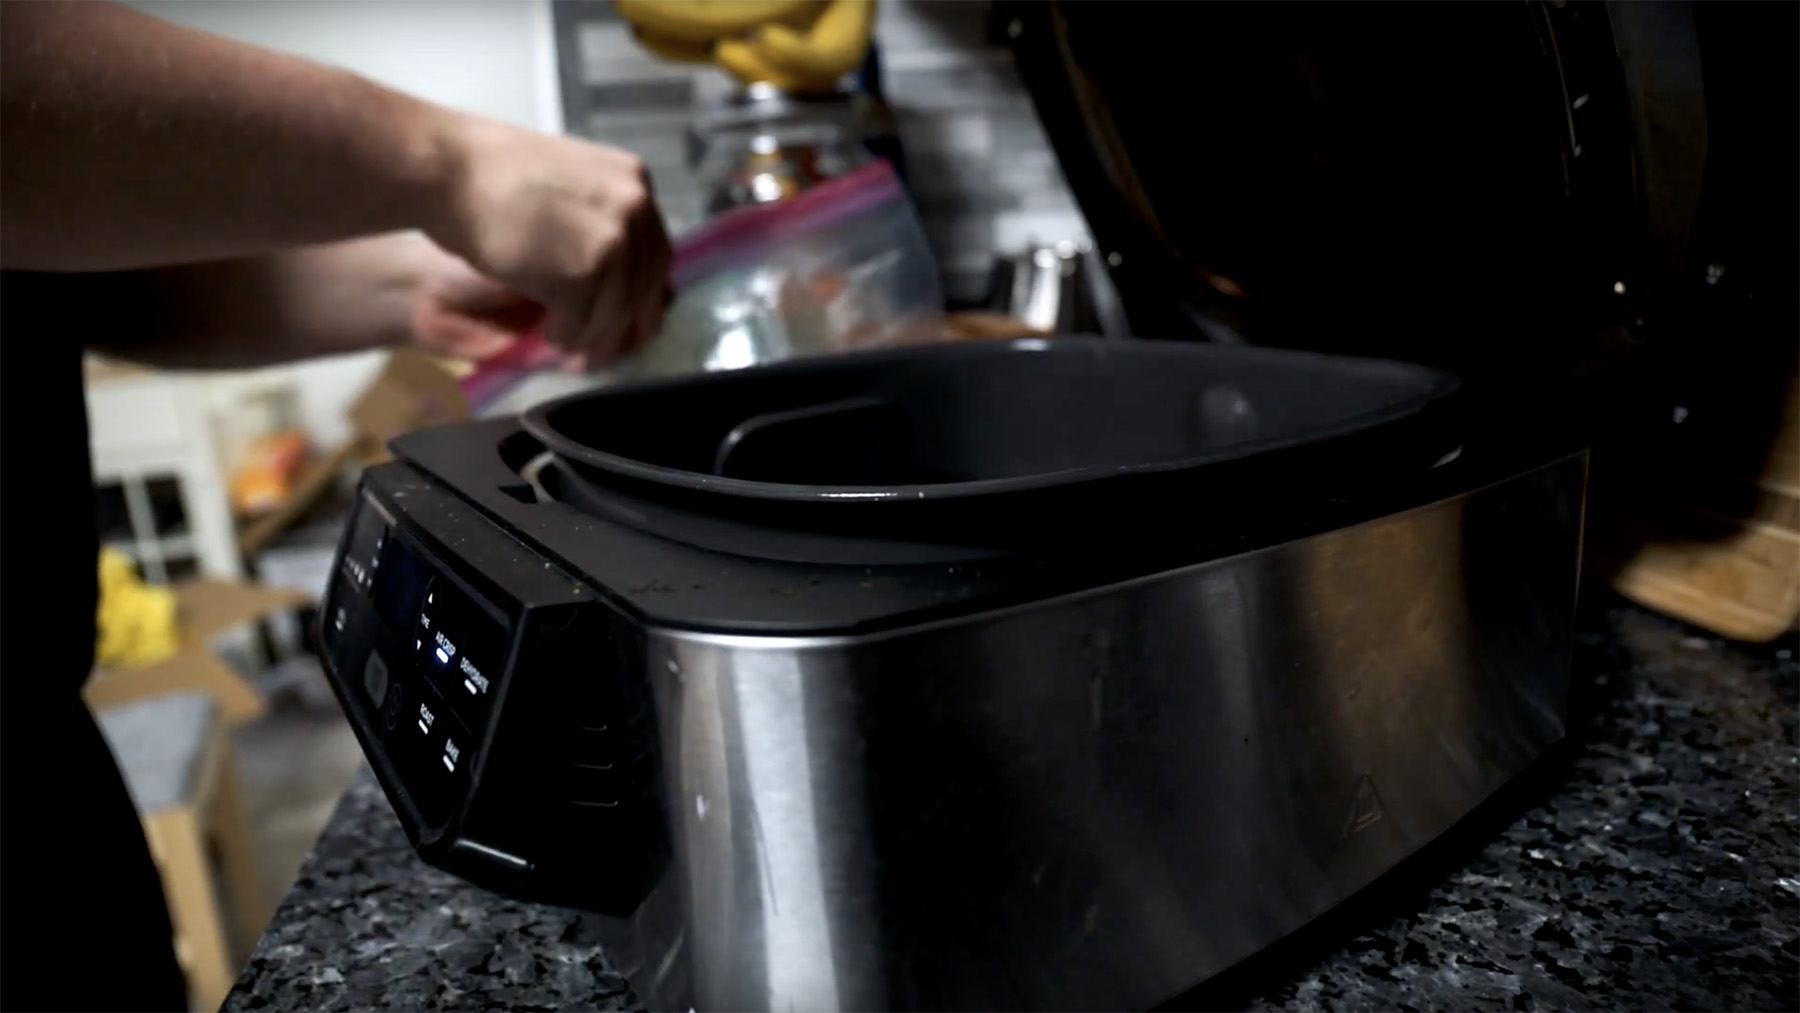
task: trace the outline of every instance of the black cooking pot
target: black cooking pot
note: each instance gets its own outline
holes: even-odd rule
[[[830,356],[591,392],[543,404],[524,414],[524,425],[580,483],[751,525],[988,546],[1109,529],[1115,533],[1219,518],[1269,499],[1421,474],[1457,450],[1461,438],[1452,416],[1456,378],[1410,364],[1243,347],[1061,338],[945,344]]]

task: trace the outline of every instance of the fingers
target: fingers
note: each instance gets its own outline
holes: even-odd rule
[[[497,355],[509,348],[523,333],[522,329],[477,316],[447,311],[431,301],[424,301],[413,311],[412,328],[416,344],[427,352],[479,362]]]
[[[587,325],[574,350],[587,354],[591,365],[606,365],[619,357],[628,337],[631,324],[630,306],[632,277],[636,267],[628,245],[623,242],[610,243],[607,253],[596,271],[596,290]]]
[[[611,195],[618,223],[617,235],[605,237],[591,274],[586,307],[576,304],[559,317],[561,326],[552,331],[551,340],[571,353],[564,365],[576,368],[606,366],[644,346],[658,331],[663,310],[670,252],[667,237],[641,166],[633,162],[633,173],[620,182]]]
[[[621,343],[615,351],[618,359],[631,354],[644,342],[641,332],[643,324],[641,310],[642,289],[646,284],[653,268],[643,236],[643,225],[640,219],[631,229],[631,236],[625,256],[624,286],[621,309],[622,317]]]
[[[546,311],[543,305],[519,293],[477,275],[476,281],[444,286],[430,297],[443,316],[463,316],[495,329],[522,334],[543,326]]]
[[[653,340],[660,330],[664,314],[670,301],[668,274],[671,257],[670,245],[660,217],[653,206],[647,216],[645,241],[649,248],[640,252],[644,269],[644,276],[637,294],[637,307],[635,340],[627,352],[636,352]]]
[[[447,327],[428,350],[443,355],[479,362],[495,357],[512,346],[519,338],[516,332],[484,325],[473,321],[466,321]]]
[[[658,294],[666,276],[668,256],[667,242],[647,171],[640,166],[635,166],[634,185],[621,196],[626,225],[626,234],[623,246],[621,309],[622,336],[620,344],[611,351],[614,359],[635,353],[653,337],[660,323]]]
[[[588,311],[593,302],[591,280],[588,287],[567,286],[567,292],[549,301],[545,325],[545,341],[555,348],[571,354],[580,347],[580,340],[588,321]]]
[[[666,303],[670,247],[642,160],[627,151],[568,138],[534,136],[485,149],[483,186],[470,186],[470,206],[478,227],[471,228],[467,257],[479,270],[546,306],[544,338],[565,356],[565,364],[579,368],[604,366],[642,347],[656,335]],[[468,306],[467,310],[480,314],[487,306]]]
[[[647,199],[640,212],[641,226],[635,231],[637,239],[634,257],[640,266],[634,297],[635,314],[632,341],[626,350],[627,354],[635,352],[653,340],[660,329],[663,314],[669,302],[667,277],[671,259],[671,248],[659,209],[655,202],[653,184],[646,173],[644,182]]]

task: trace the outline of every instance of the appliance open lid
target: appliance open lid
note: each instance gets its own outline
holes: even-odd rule
[[[1138,336],[1252,343],[1409,360],[1448,369],[1471,381],[1564,375],[1636,347],[1628,328],[1644,311],[1642,296],[1678,265],[1696,205],[1706,148],[1706,117],[1693,19],[1684,3],[1648,8],[1581,3],[1435,6],[1001,3],[995,11]],[[1658,87],[1645,86],[1653,62]],[[1641,129],[1652,118],[1667,129]]]

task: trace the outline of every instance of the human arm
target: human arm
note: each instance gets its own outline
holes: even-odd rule
[[[418,233],[396,234],[291,250],[265,256],[127,272],[30,276],[56,287],[64,317],[89,346],[120,358],[171,368],[241,368],[407,343],[433,353],[477,360],[487,358],[542,324],[544,308],[489,280]],[[16,274],[8,289],[24,284]]]
[[[546,307],[545,334],[555,344],[605,360],[650,338],[666,301],[667,244],[641,162],[627,152],[566,137],[549,136],[431,105],[341,71],[175,26],[105,3],[0,3],[0,269],[42,271],[146,271],[184,264],[253,258],[300,245],[416,229],[508,288]]]
[[[376,85],[356,75],[179,27],[110,3],[0,3],[0,214],[0,264],[9,269],[65,271],[120,270],[263,253],[273,249],[422,226],[448,167],[447,111]]]

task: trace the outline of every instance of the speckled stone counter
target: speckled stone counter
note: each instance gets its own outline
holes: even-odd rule
[[[1194,1003],[1228,1001],[1255,1009],[1792,1009],[1800,1007],[1800,667],[1790,643],[1764,649],[1731,646],[1616,601],[1586,610],[1576,657],[1579,697],[1571,761],[1557,784],[1518,818],[1413,895],[1401,888],[1300,963],[1243,969],[1229,993],[1209,992]],[[640,1001],[602,953],[590,923],[574,912],[509,902],[425,866],[414,856],[378,787],[366,773],[349,791],[253,954],[224,1009],[636,1009]]]
[[[424,864],[414,854],[379,785],[365,767],[346,794],[255,949],[223,1009],[326,1010],[421,1010],[425,1009],[592,1010],[642,1009],[625,980],[613,970],[577,912],[508,901]]]

